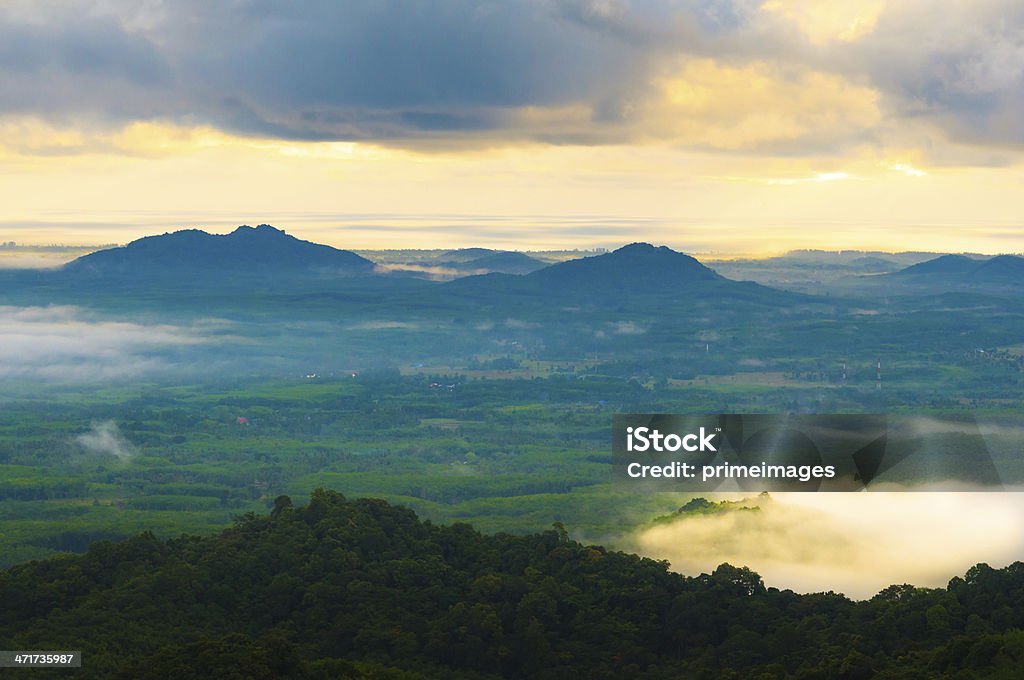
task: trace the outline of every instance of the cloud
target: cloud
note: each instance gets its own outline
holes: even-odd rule
[[[310,0],[285,7],[267,2],[217,3],[183,0],[140,22],[129,3],[95,3],[89,12],[64,3],[43,2],[34,8],[21,4],[0,11],[0,91],[20,94],[0,98],[0,110],[9,114],[36,113],[48,118],[97,117],[114,122],[156,119],[207,123],[229,132],[287,139],[390,139],[442,137],[503,129],[516,110],[606,100],[639,81],[641,54],[620,37],[589,24],[560,3],[535,0],[515,4],[465,0],[446,2],[388,3],[360,0],[343,3]]]
[[[1024,122],[1017,113],[1024,102],[1024,6],[1009,0],[987,0],[983,2],[943,5],[939,12],[934,3],[917,1],[889,2],[879,15],[873,31],[861,41],[829,57],[839,70],[862,73],[883,93],[888,114],[894,119],[919,128],[931,125],[952,141],[970,144],[1020,144],[1024,139]]]
[[[861,0],[857,2],[849,2],[845,0],[768,0],[761,5],[761,9],[769,13],[774,14],[791,23],[813,43],[819,45],[835,41],[850,42],[861,38],[873,31],[886,4],[884,0]]]
[[[647,332],[646,328],[632,321],[616,321],[609,324],[612,328],[612,333],[619,335],[641,335]]]
[[[48,253],[37,251],[19,251],[13,250],[5,252],[0,249],[0,270],[5,269],[52,269],[60,267],[76,257],[86,253],[78,251]]]
[[[924,148],[947,140],[970,146],[1021,145],[1024,123],[1017,114],[1024,102],[1024,7],[1010,0],[942,5],[920,0],[871,0],[857,4],[832,0],[527,0],[517,3],[464,0],[409,2],[304,0],[283,5],[262,0],[222,3],[189,0],[171,3],[114,0],[77,3],[45,1],[5,3],[0,12],[0,117],[12,119],[1,143],[23,154],[69,153],[97,147],[124,154],[139,135],[116,136],[117,131],[138,124],[204,130],[266,139],[363,142],[431,149],[530,142],[595,145],[643,142],[729,150],[755,148],[782,155],[844,149],[853,142],[883,146],[911,137]]]
[[[6,7],[0,10],[0,110],[12,114],[33,113],[65,118],[85,113],[121,121],[154,116],[166,108],[172,94],[173,75],[162,51],[150,37],[126,30],[114,17],[86,16],[67,5],[40,3],[38,16],[24,16]]]
[[[354,324],[349,326],[349,330],[382,330],[405,329],[415,329],[419,327],[418,323],[394,320],[377,320],[375,321],[367,321]]]
[[[509,329],[522,330],[536,328],[540,326],[540,324],[519,319],[513,318],[507,318],[504,322],[504,326]]]
[[[1024,557],[1024,494],[1017,492],[920,492],[872,492],[856,494],[777,494],[759,510],[688,516],[671,523],[647,528],[636,536],[637,548],[645,555],[670,561],[674,570],[690,574],[708,572],[721,562],[748,566],[761,574],[769,585],[804,592],[835,590],[856,598],[867,598],[889,585],[905,583],[940,588],[952,578],[982,560],[999,566]]]
[[[392,273],[414,273],[423,275],[431,280],[442,281],[447,281],[452,279],[471,275],[489,273],[486,269],[465,271],[441,266],[420,265],[409,263],[396,263],[394,264],[380,264],[376,265],[375,271],[385,274]]]
[[[135,447],[124,437],[116,423],[113,419],[93,424],[91,430],[76,437],[75,441],[89,452],[114,456],[123,462],[130,460],[136,453]]]
[[[148,324],[96,318],[83,308],[71,306],[23,307],[0,306],[0,377],[7,379],[34,379],[62,382],[96,382],[136,377],[143,374],[167,369],[168,363],[159,353],[183,347],[193,347],[208,341],[198,330],[165,324]]]
[[[863,138],[865,132],[877,126],[881,119],[878,103],[879,94],[872,88],[856,85],[839,75],[800,68],[784,68],[761,60],[738,66],[722,64],[712,59],[687,59],[676,68],[656,80],[661,95],[653,99],[641,125],[647,134],[690,146],[729,149],[748,149],[785,142],[797,142],[789,147],[806,151],[809,146],[837,147]]]

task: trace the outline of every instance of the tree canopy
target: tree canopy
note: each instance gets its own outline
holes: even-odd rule
[[[1024,563],[998,569],[979,564],[941,590],[894,584],[868,601],[857,602],[835,593],[803,594],[767,587],[751,569],[723,564],[711,573],[689,578],[669,571],[667,563],[570,541],[563,527],[530,536],[484,535],[465,523],[442,527],[418,519],[412,511],[373,499],[348,500],[339,493],[320,489],[301,507],[279,497],[270,516],[244,515],[219,535],[160,541],[148,532],[121,542],[98,542],[83,555],[67,555],[15,566],[0,573],[0,647],[7,649],[82,649],[82,677],[109,678],[565,678],[705,678],[964,678],[1019,677],[1024,653]]]

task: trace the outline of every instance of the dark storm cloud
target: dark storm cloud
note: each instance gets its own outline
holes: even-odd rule
[[[13,2],[0,9],[0,114],[28,114],[62,122],[115,126],[139,119],[213,125],[229,132],[293,139],[372,140],[404,144],[478,142],[527,139],[558,143],[627,142],[636,132],[635,111],[653,98],[652,81],[683,56],[702,56],[733,64],[764,60],[791,68],[832,72],[879,90],[890,124],[930,122],[957,139],[973,143],[1021,142],[1024,124],[1017,113],[1024,104],[1024,7],[1009,0],[957,4],[913,2],[895,4],[881,14],[874,31],[856,42],[811,43],[793,23],[764,11],[756,0],[520,0],[307,0],[285,3],[266,0],[147,2],[108,0],[91,3]]]
[[[304,3],[301,18],[281,14],[272,7],[219,17],[212,34],[199,36],[202,42],[184,56],[186,69],[223,91],[239,91],[259,104],[306,107],[339,106],[403,111],[433,104],[464,107],[492,106],[555,105],[584,97],[607,84],[619,82],[628,54],[624,46],[584,27],[564,22],[540,3],[487,3],[471,0],[402,3],[356,0],[348,2]],[[231,49],[223,53],[205,49],[226,24],[237,28],[229,34]]]
[[[41,114],[58,117],[87,113],[121,119],[158,115],[167,89],[173,86],[172,72],[157,47],[145,36],[127,32],[113,18],[84,18],[55,25],[0,21],[0,111],[7,113]]]
[[[58,117],[70,114],[98,114],[115,120],[137,118],[186,119],[213,124],[231,131],[300,139],[357,139],[496,130],[509,125],[509,112],[525,107],[556,107],[625,97],[643,81],[644,52],[615,34],[587,24],[552,1],[494,2],[467,0],[389,2],[376,0],[212,3],[186,0],[167,5],[148,26],[129,27],[116,16],[84,18],[63,5],[35,9],[30,18],[7,15],[0,27],[0,109]]]

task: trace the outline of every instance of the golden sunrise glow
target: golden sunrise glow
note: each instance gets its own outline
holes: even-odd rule
[[[877,73],[890,71],[886,61],[860,67],[847,50],[876,38],[923,30],[912,3],[767,0],[737,19],[736,35],[688,52],[657,41],[676,30],[682,45],[703,28],[624,2],[581,3],[585,36],[612,35],[652,45],[632,70],[596,79],[601,96],[577,89],[571,77],[533,96],[520,96],[515,74],[527,65],[509,62],[510,91],[480,105],[469,95],[447,108],[428,99],[377,113],[358,133],[317,136],[321,120],[359,120],[359,106],[335,116],[327,104],[281,104],[247,132],[188,111],[144,116],[80,113],[75,103],[40,113],[0,111],[0,240],[28,243],[110,244],[188,226],[224,232],[241,223],[272,223],[300,236],[350,248],[487,246],[525,249],[611,247],[641,239],[721,255],[774,253],[792,248],[926,249],[996,253],[1024,251],[1018,202],[1024,178],[1019,147],[997,142],[1015,124],[1005,112],[983,119],[969,106],[962,125],[944,110],[928,111],[913,82],[902,100]],[[960,36],[977,51],[932,91],[991,92],[1018,77],[1013,47],[1000,32],[990,38],[975,29]],[[163,10],[131,12],[117,18],[127,31],[156,31],[172,15]],[[905,69],[918,68],[918,39],[898,44],[885,37],[886,56],[906,50]],[[49,17],[29,2],[8,16],[40,28]],[[966,22],[970,8],[960,7],[941,26],[943,36]],[[174,80],[158,80],[152,91],[173,87]],[[76,87],[75,79],[64,79],[59,92]],[[88,88],[74,95],[89,104]],[[109,109],[122,110],[114,93]]]
[[[768,0],[761,5],[762,10],[779,16],[792,23],[815,44],[822,44],[834,41],[854,41],[873,31],[886,3],[882,0],[861,0],[854,2],[846,0]]]
[[[765,63],[750,64],[741,68],[719,64],[708,58],[684,64],[678,73],[659,81],[664,97],[656,105],[659,109],[652,115],[655,134],[683,144],[731,149],[742,149],[766,143],[827,135],[838,136],[877,125],[881,117],[877,104],[877,94],[870,89],[856,86],[835,75],[804,71],[789,73]]]
[[[111,243],[192,225],[224,232],[240,223],[270,222],[306,238],[352,248],[400,247],[417,248],[481,245],[528,249],[613,246],[634,240],[658,241],[696,252],[767,254],[797,247],[907,249],[998,252],[1024,250],[1014,219],[1015,200],[1024,178],[1019,168],[927,168],[920,153],[889,155],[864,146],[850,150],[844,158],[725,155],[655,143],[590,146],[513,145],[448,153],[406,151],[356,143],[289,142],[237,137],[211,130],[136,124],[106,138],[86,139],[58,129],[48,138],[43,127],[29,126],[33,148],[51,148],[72,141],[90,150],[70,155],[9,154],[0,165],[4,191],[2,240],[36,243]],[[740,115],[732,124],[747,131],[749,141],[796,128],[764,123],[745,128]],[[709,127],[726,138],[725,124],[710,117]]]
[[[755,513],[730,513],[690,516],[673,523],[655,525],[639,532],[636,542],[640,552],[670,560],[674,569],[684,573],[708,572],[723,561],[748,565],[772,583],[802,592],[820,592],[833,589],[856,598],[869,598],[890,583],[908,581],[923,587],[945,587],[951,573],[964,572],[976,563],[978,554],[1009,563],[1021,552],[1024,520],[1020,493],[873,493],[837,494],[773,494],[773,504]]]

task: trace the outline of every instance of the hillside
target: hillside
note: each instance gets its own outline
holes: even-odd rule
[[[962,276],[976,269],[982,261],[963,255],[947,254],[899,270],[895,274],[899,276]]]
[[[1024,285],[1024,257],[1013,255],[1002,255],[981,259],[958,255],[946,255],[899,270],[893,276],[916,283],[960,286],[964,287],[983,286],[1015,287]]]
[[[973,278],[981,281],[1011,285],[1024,285],[1024,257],[1011,255],[998,255],[980,264],[972,273]]]
[[[411,511],[376,500],[349,501],[335,492],[317,490],[306,507],[293,507],[287,497],[279,497],[269,517],[245,516],[219,535],[159,541],[147,533],[121,543],[97,543],[85,554],[29,563],[0,572],[0,645],[7,649],[82,649],[84,677],[133,679],[226,677],[271,678],[607,678],[748,677],[803,678],[1010,677],[1024,660],[1024,563],[998,571],[981,564],[937,591],[894,585],[868,601],[855,602],[834,593],[802,595],[765,587],[756,573],[727,565],[693,579],[669,572],[665,563],[572,542],[561,528],[530,536],[482,535],[467,525],[438,526],[419,521]]]
[[[694,258],[663,246],[657,247],[644,243],[633,243],[606,254],[558,263],[530,275],[532,279],[547,288],[565,291],[578,290],[608,290],[650,292],[678,289],[678,287],[722,279],[719,275]]]
[[[586,303],[609,306],[652,300],[671,300],[674,304],[697,305],[726,299],[772,306],[790,304],[805,298],[748,282],[736,281],[723,277],[694,258],[663,246],[658,247],[644,243],[634,243],[605,254],[560,262],[522,276],[492,274],[465,278],[446,284],[448,289],[467,295],[488,296],[494,299],[511,299],[539,301],[554,301],[560,304]]]
[[[467,272],[476,272],[481,271],[511,274],[528,274],[548,266],[547,263],[519,252],[505,251],[495,251],[475,258],[454,262],[450,266],[457,270]]]
[[[438,257],[438,261],[459,262],[465,262],[471,260],[496,254],[502,251],[486,248],[474,247],[449,250],[444,252]]]

